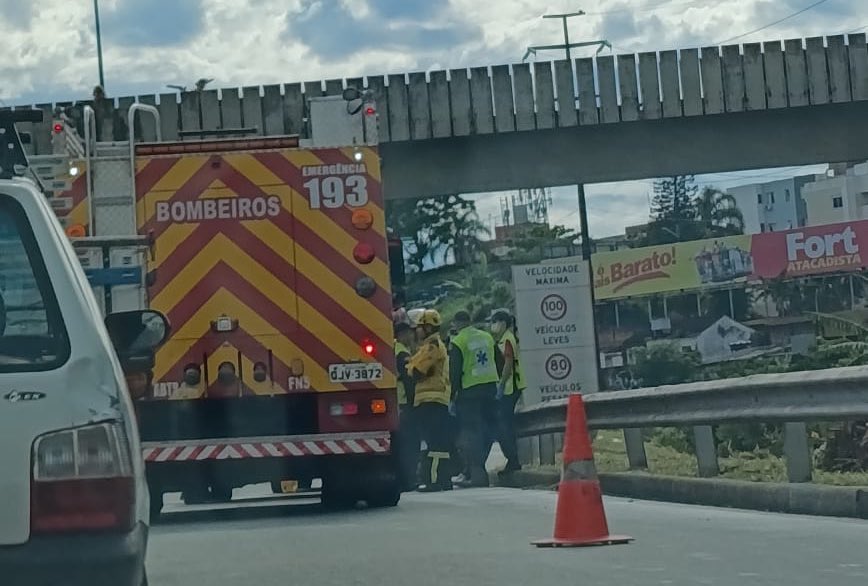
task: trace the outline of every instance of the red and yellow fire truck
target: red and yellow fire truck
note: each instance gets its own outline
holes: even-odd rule
[[[103,143],[94,140],[94,112],[85,106],[83,140],[68,118],[60,116],[53,129],[66,143],[54,159],[35,157],[31,166],[53,169],[55,207],[76,242],[79,255],[101,299],[115,311],[142,303],[167,315],[172,333],[155,357],[152,383],[135,395],[154,515],[160,511],[164,493],[182,491],[187,502],[231,499],[232,489],[252,483],[291,481],[307,484],[321,478],[323,503],[340,507],[364,499],[371,507],[396,505],[400,492],[391,445],[397,422],[391,307],[390,265],[376,136],[376,111],[368,95],[317,98],[310,103],[308,141],[294,136],[258,137],[199,132],[175,141]],[[129,129],[135,129],[135,115],[159,117],[156,109],[143,105],[130,110]],[[58,182],[56,170],[67,165],[71,174]],[[110,250],[112,238],[121,244]]]

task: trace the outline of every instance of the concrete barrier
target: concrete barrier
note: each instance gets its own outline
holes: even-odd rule
[[[806,515],[845,517],[868,519],[868,487],[842,487],[811,484],[798,484],[766,483],[721,479],[690,478],[654,475],[638,472],[608,473],[599,475],[602,488],[606,495],[639,499]],[[500,485],[519,488],[554,488],[559,481],[559,472],[553,469],[527,469],[513,474],[507,479],[500,479]]]

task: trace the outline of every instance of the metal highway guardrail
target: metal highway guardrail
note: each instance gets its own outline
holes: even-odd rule
[[[812,475],[812,454],[808,440],[806,422],[868,419],[868,365],[813,371],[755,375],[746,377],[622,391],[601,392],[584,396],[590,429],[623,429],[629,466],[633,470],[647,470],[647,459],[641,429],[650,427],[693,426],[699,472],[700,477],[713,477],[720,473],[712,426],[723,423],[780,423],[784,425],[784,451],[789,482],[810,482]],[[516,424],[524,460],[536,459],[527,453],[538,450],[540,464],[553,464],[566,416],[566,399],[533,405],[516,413]]]

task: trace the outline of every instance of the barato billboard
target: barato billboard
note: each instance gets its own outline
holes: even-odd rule
[[[687,291],[747,282],[859,271],[868,267],[861,255],[861,250],[868,250],[868,220],[749,235],[740,235],[593,254],[594,288],[596,301],[677,291]]]

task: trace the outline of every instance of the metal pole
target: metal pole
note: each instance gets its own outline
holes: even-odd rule
[[[563,16],[562,18],[565,43],[566,57],[567,61],[571,61],[571,56],[569,36],[568,29],[567,16]]]
[[[588,280],[591,302],[591,310],[590,319],[594,334],[593,341],[595,360],[595,368],[597,379],[598,389],[602,388],[602,381],[598,337],[598,333],[596,325],[596,300],[594,288],[594,278],[591,249],[591,243],[588,232],[588,221],[584,185],[578,184],[578,191],[579,213],[581,223],[582,245],[582,259],[587,262],[588,274]]]
[[[587,209],[584,185],[579,183],[577,187],[579,211],[582,239],[582,256],[584,260],[591,261],[591,243],[589,235]]]
[[[98,58],[99,80],[100,85],[105,91],[105,86],[102,49],[101,36],[101,31],[99,11],[99,0],[93,0],[94,7],[95,25],[97,49]]]

